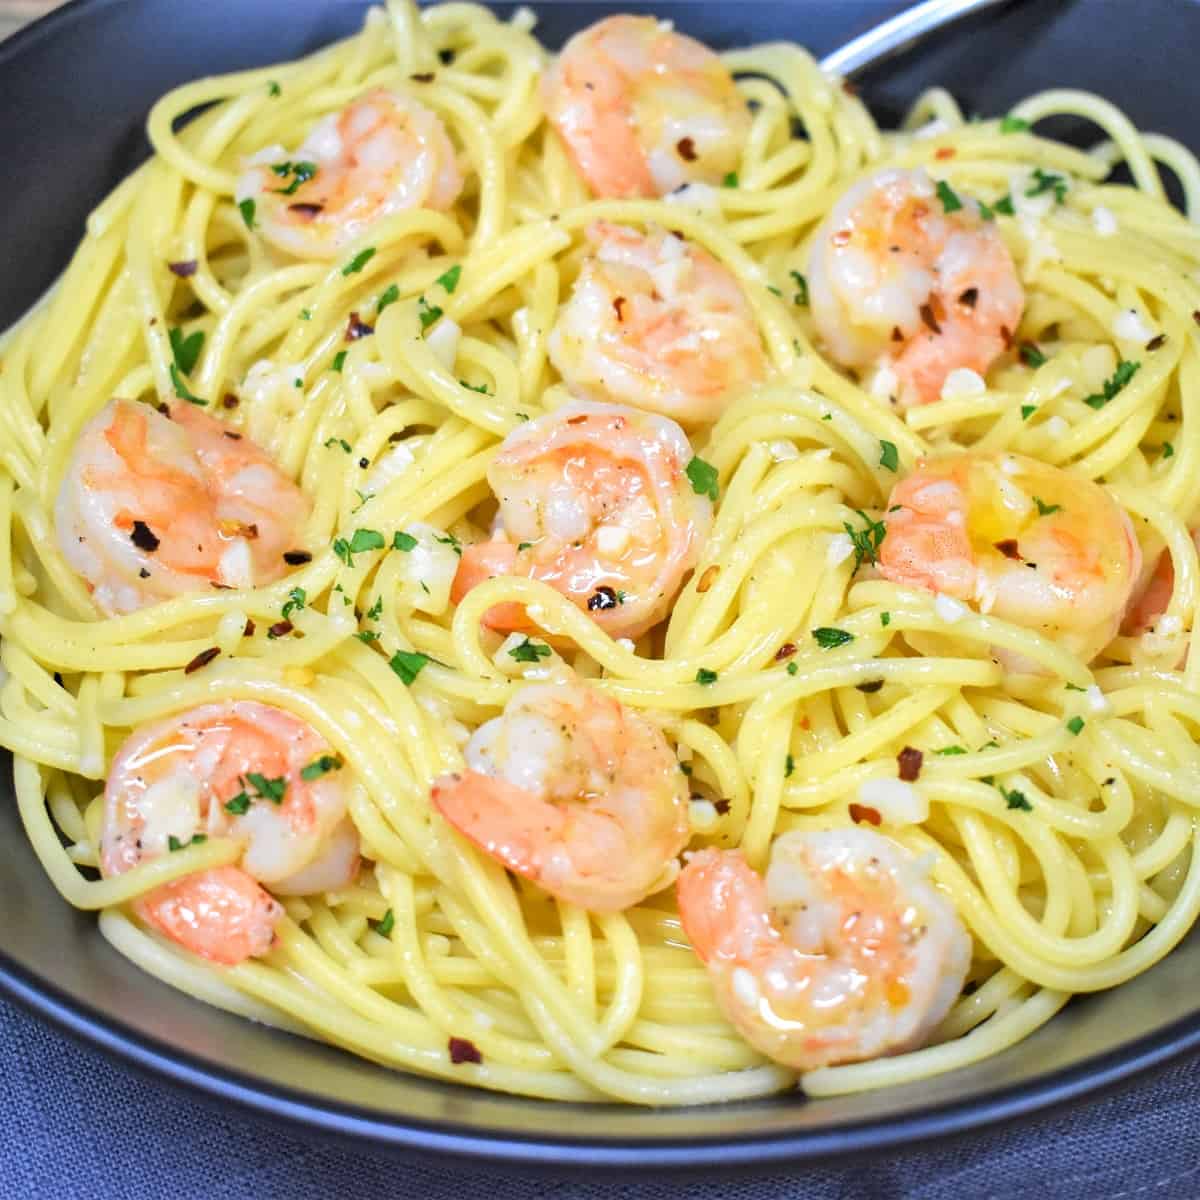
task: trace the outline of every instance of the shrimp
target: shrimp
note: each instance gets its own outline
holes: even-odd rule
[[[688,439],[672,420],[620,406],[581,401],[568,403],[549,414],[519,426],[506,437],[488,470],[488,480],[500,501],[493,540],[465,548],[451,593],[455,604],[473,587],[496,575],[531,577],[546,582],[587,612],[611,637],[636,637],[659,622],[669,610],[687,572],[695,566],[711,523],[711,503],[694,491],[685,471],[693,456]],[[508,631],[532,628],[520,604],[496,605],[483,616],[489,628]]]
[[[288,570],[285,555],[297,550],[310,509],[307,497],[255,444],[187,402],[176,402],[167,416],[144,404],[114,399],[82,430],[60,488],[55,509],[58,543],[69,565],[85,579],[99,608],[107,615],[121,614],[183,594],[213,587],[250,588],[279,579]]]
[[[402,95],[378,87],[316,123],[292,158],[282,146],[269,146],[249,159],[235,189],[238,203],[254,203],[252,224],[274,247],[301,258],[328,258],[337,255],[383,217],[412,208],[450,209],[462,189],[463,179],[452,143],[441,120],[422,104]]]
[[[747,105],[728,70],[710,49],[650,17],[619,15],[602,20],[572,37],[544,78],[542,89],[543,105],[581,176],[596,196],[626,198],[664,195],[689,182],[717,184],[738,167],[751,122]]]
[[[121,745],[108,775],[100,849],[101,872],[110,878],[189,843],[197,836],[231,837],[245,843],[239,864],[192,873],[141,896],[134,906],[138,917],[190,951],[220,964],[233,965],[269,951],[283,908],[272,895],[302,894],[344,886],[353,880],[359,865],[358,836],[348,816],[341,761],[307,723],[280,709],[248,700],[207,704],[139,728]]]
[[[1166,612],[1174,590],[1175,578],[1174,566],[1170,553],[1164,550],[1160,555],[1148,580],[1132,600],[1122,623],[1122,632],[1129,635],[1136,636],[1153,629],[1158,618]],[[1200,529],[1192,531],[1193,541],[1200,552]]]
[[[1141,570],[1142,554],[1129,517],[1102,486],[1069,471],[1003,452],[991,455],[966,454],[939,461],[924,461],[892,490],[879,559],[880,572],[892,582],[934,591],[977,606],[983,612],[1040,631],[1086,661],[1095,657],[1116,633]]]
[[[676,884],[683,929],[708,970],[722,1010],[749,1043],[772,1060],[801,1071],[898,1053],[924,1043],[960,993],[971,960],[971,941],[955,909],[928,880],[912,855],[885,836],[866,829],[847,828],[820,832],[791,832],[776,839],[765,879],[750,868],[742,852],[706,849],[691,855]]]
[[[574,393],[594,399],[625,403],[668,416],[686,425],[715,421],[736,392],[764,376],[766,364],[762,341],[747,301],[733,277],[704,250],[660,229],[645,236],[627,227],[597,221],[586,232],[595,252],[585,260],[570,300],[563,306],[547,344],[551,360]]]
[[[438,778],[432,789],[432,803],[449,823],[488,854],[557,897],[596,912],[613,912],[628,908],[671,882],[676,859],[690,836],[686,780],[662,732],[647,719],[590,686],[566,678],[526,686],[509,701],[502,715],[480,726],[465,748],[467,770]]]
[[[843,366],[859,368],[878,364],[882,369],[874,390],[886,390],[903,408],[938,400],[946,378],[955,369],[969,369],[981,376],[1011,343],[1024,309],[1024,293],[1013,260],[994,223],[984,222],[977,202],[932,182],[923,170],[887,169],[859,182],[842,197],[814,238],[809,261],[811,312],[826,349]]]

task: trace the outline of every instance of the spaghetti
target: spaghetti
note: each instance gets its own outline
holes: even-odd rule
[[[466,739],[528,686],[563,668],[660,729],[681,767],[690,847],[736,848],[761,872],[777,837],[869,822],[922,863],[971,936],[968,981],[924,1048],[803,1073],[803,1089],[820,1096],[910,1081],[993,1056],[1048,1021],[1074,994],[1120,985],[1171,951],[1200,914],[1195,798],[1200,657],[1188,654],[1197,600],[1198,557],[1190,533],[1200,498],[1200,165],[1181,145],[1137,130],[1105,99],[1064,89],[1032,96],[1001,120],[967,120],[944,91],[926,92],[900,132],[881,133],[860,101],[795,46],[769,45],[723,54],[745,106],[736,158],[666,194],[597,199],[545,115],[538,82],[549,61],[525,9],[507,23],[470,3],[416,8],[393,0],[356,35],[300,61],[187,84],[160,100],[148,118],[155,155],[102,202],[59,285],[0,343],[0,742],[13,752],[17,802],[34,851],[67,901],[98,913],[103,936],[144,971],[205,1002],[395,1067],[528,1096],[665,1105],[725,1101],[787,1089],[796,1073],[763,1057],[736,1032],[682,930],[672,886],[616,911],[589,911],[517,878],[434,813],[433,781],[461,769]],[[587,317],[552,337],[598,224],[691,246],[741,294],[713,310],[753,331],[753,369],[730,368],[735,397],[689,424],[691,496],[712,504],[712,521],[648,628],[604,624],[617,590],[587,606],[532,570],[488,578],[450,599],[460,552],[486,544],[496,507],[488,472],[501,441],[605,379],[594,363],[559,369]],[[99,876],[106,774],[131,731],[209,704],[280,708],[320,735],[366,863],[356,879],[327,890],[282,895],[271,948],[226,966],[189,952],[137,914],[154,889],[237,863],[244,848],[231,836],[173,840],[172,851]],[[891,489],[922,462],[960,452],[1026,458],[1098,483],[1132,520],[1147,579],[1156,569],[1163,601],[1087,661],[1075,643],[876,570]],[[979,198],[1025,294],[1023,316],[994,364],[908,408],[888,401],[888,387],[832,360],[814,319],[809,264],[821,225],[850,187],[884,168],[926,172],[955,198]],[[87,428],[112,400],[197,408],[255,446],[306,503],[262,506],[263,522],[292,520],[284,570],[246,580],[243,560],[143,601],[107,595],[59,545],[55,506]],[[332,115],[381,90],[398,98],[418,171],[364,223],[320,231],[331,210],[359,203],[361,181],[335,194],[327,161]],[[1064,113],[1093,122],[1104,139],[1087,152],[1036,135],[1035,123]],[[1167,203],[1163,168],[1182,187],[1187,217]],[[528,624],[492,619],[506,605]],[[1134,185],[1108,182],[1120,163]]]

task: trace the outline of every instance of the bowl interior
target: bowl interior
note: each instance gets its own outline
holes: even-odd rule
[[[1200,942],[1192,938],[1157,967],[1113,992],[1075,1001],[1045,1029],[992,1060],[935,1079],[877,1093],[813,1102],[794,1095],[703,1109],[648,1112],[609,1105],[570,1108],[486,1093],[388,1071],[317,1043],[270,1031],[192,1001],[137,971],[101,940],[93,919],[61,901],[25,844],[6,755],[0,765],[0,844],[8,847],[0,880],[0,985],[34,1009],[137,1062],[215,1093],[332,1130],[428,1150],[447,1150],[546,1163],[654,1166],[757,1163],[861,1150],[963,1128],[1078,1094],[1200,1043],[1194,980],[1200,973]],[[0,143],[22,174],[0,207],[0,236],[8,269],[0,275],[0,328],[20,316],[56,277],[79,239],[88,210],[149,151],[141,127],[156,97],[184,80],[298,56],[357,28],[366,5],[359,0],[214,0],[187,6],[168,0],[78,0],[0,48]],[[1190,0],[1161,0],[1155,5],[1118,4],[1103,0],[1038,0],[987,15],[864,77],[864,97],[885,123],[894,121],[923,87],[936,81],[957,94],[967,112],[1000,113],[1029,92],[1057,86],[1090,88],[1110,96],[1139,124],[1196,144],[1186,81],[1194,75],[1190,48],[1200,43],[1200,6]],[[785,0],[680,4],[549,3],[538,5],[542,34],[552,45],[609,11],[653,11],[717,47],[779,38],[797,40],[821,54],[900,6],[871,0]]]

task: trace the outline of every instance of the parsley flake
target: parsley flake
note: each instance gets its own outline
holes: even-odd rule
[[[1100,409],[1117,396],[1127,385],[1140,368],[1141,363],[1137,361],[1121,360],[1112,375],[1102,384],[1102,393],[1094,393],[1084,398],[1084,403],[1096,410]]]
[[[968,753],[966,749],[959,745],[952,745],[932,751],[934,754],[942,756],[951,756],[964,755]]]
[[[890,624],[891,618],[890,612],[885,611],[880,614],[880,622],[882,627],[886,627]]]
[[[441,307],[429,305],[423,294],[418,299],[418,314],[423,331],[427,329],[442,317],[444,311]]]
[[[270,165],[270,170],[278,177],[285,180],[291,175],[291,181],[283,188],[273,189],[274,193],[288,196],[295,194],[299,187],[313,178],[317,174],[318,168],[315,163],[303,161],[294,163],[287,161],[282,163]]]
[[[450,268],[437,278],[436,283],[442,286],[448,294],[453,294],[455,291],[461,276],[462,269],[461,264],[457,264]]]
[[[185,337],[181,328],[172,326],[169,331],[169,340],[174,360],[180,372],[189,376],[194,368],[205,341],[205,335],[203,331],[198,330]]]
[[[255,227],[255,219],[256,203],[253,198],[246,198],[239,202],[237,206],[247,229],[252,231]]]
[[[1030,187],[1026,190],[1025,195],[1031,197],[1039,195],[1052,190],[1057,204],[1063,204],[1068,188],[1068,184],[1065,176],[1052,172],[1047,172],[1039,167],[1035,167],[1033,173],[1033,181]]]
[[[884,522],[871,520],[863,510],[855,510],[866,523],[865,528],[857,529],[848,522],[843,522],[843,527],[851,540],[855,557],[855,573],[866,562],[872,564],[878,562],[878,551],[887,533],[887,528]]]
[[[1030,123],[1025,119],[1010,115],[1006,115],[1001,119],[1000,130],[1002,134],[1009,134],[1023,132],[1030,130]]]
[[[176,396],[197,405],[206,405],[207,401],[191,392],[177,366],[172,362],[168,368],[174,391]]]
[[[1026,404],[1028,405],[1022,405],[1020,411],[1023,420],[1027,420],[1036,410],[1038,406]]]
[[[706,686],[712,685],[717,681],[719,676],[717,672],[706,668],[699,668],[695,677],[695,682],[701,685]]]
[[[393,910],[389,906],[383,918],[376,923],[374,927],[376,933],[385,938],[390,938],[392,932],[395,924],[395,919]]]
[[[898,451],[896,445],[889,441],[881,439],[880,443],[881,453],[879,461],[880,466],[892,472],[897,472],[899,464]]]
[[[999,787],[998,789],[1006,802],[1006,807],[1010,810],[1019,810],[1029,812],[1033,811],[1033,806],[1023,793],[1016,789],[1009,790]]]
[[[1168,442],[1164,442],[1162,448],[1162,459],[1168,459],[1174,456],[1175,451],[1172,443]]]
[[[402,681],[407,686],[411,686],[421,671],[430,660],[428,656],[419,652],[397,651],[389,661],[389,665],[392,670]]]
[[[232,815],[244,815],[249,809],[251,802],[249,795],[243,789],[224,804],[224,810]]]
[[[168,835],[168,845],[169,851],[174,852],[184,849],[191,845],[204,844],[207,840],[207,835],[200,833],[196,833],[188,841],[181,841],[173,835]]]
[[[534,642],[529,637],[525,637],[523,641],[510,649],[508,653],[516,662],[536,663],[541,659],[549,657],[551,653],[551,649],[547,644]]]
[[[418,539],[404,531],[396,531],[393,536],[392,549],[404,552],[411,552],[418,544]]]
[[[837,648],[854,640],[854,635],[842,629],[833,627],[818,627],[812,630],[812,636],[819,646],[824,649]]]
[[[789,753],[785,759],[785,770],[784,772],[785,778],[789,778],[793,774],[795,767],[793,756]]]
[[[337,352],[332,361],[330,369],[336,372],[341,373],[343,369],[348,352],[344,349]]]
[[[798,664],[794,662],[789,662],[786,667],[787,673],[791,676],[795,676],[798,672]]]
[[[963,205],[959,197],[944,179],[937,183],[936,189],[937,195],[943,206],[944,212],[948,214],[961,210]]]
[[[285,797],[287,786],[286,778],[282,776],[271,778],[257,772],[246,772],[245,780],[255,791],[255,798],[269,800],[276,804],[281,804]]]
[[[341,272],[343,276],[348,276],[352,274],[359,273],[376,253],[375,247],[367,247],[361,251],[348,263],[343,267]]]
[[[289,598],[282,607],[281,615],[285,620],[295,611],[303,610],[306,606],[306,592],[304,588],[296,587],[289,591]]]
[[[1019,348],[1019,356],[1026,365],[1035,369],[1040,367],[1047,362],[1047,357],[1036,344],[1030,341],[1024,341]]]
[[[707,495],[709,499],[715,502],[719,494],[719,488],[718,484],[719,472],[712,466],[697,456],[691,459],[686,468],[686,474],[692,486],[693,491],[699,495]]]
[[[793,302],[796,306],[805,307],[809,307],[809,291],[807,279],[804,275],[797,271],[792,271],[788,272],[796,284],[797,290],[793,298]]]
[[[739,177],[737,172],[731,171],[722,178],[722,188],[737,188],[739,185]]]
[[[1076,736],[1081,732],[1085,725],[1085,719],[1078,715],[1071,718],[1066,724],[1067,729]]]
[[[1050,505],[1045,503],[1040,497],[1034,496],[1033,498],[1037,507],[1040,516],[1045,516],[1050,515],[1061,510],[1062,506],[1057,504]]]
[[[340,769],[344,764],[340,755],[334,754],[327,754],[320,756],[302,768],[300,774],[302,780],[307,781],[315,780],[332,771]]]
[[[278,97],[282,94],[282,90],[279,84],[275,81],[268,81],[268,94],[273,98]]]
[[[349,454],[353,451],[350,443],[343,438],[335,437],[331,437],[323,443],[325,448],[331,448],[335,446],[340,446],[345,453]]]

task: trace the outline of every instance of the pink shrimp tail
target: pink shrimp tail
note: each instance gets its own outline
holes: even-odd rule
[[[273,944],[275,927],[284,914],[283,907],[245,872],[232,865],[190,874],[156,889],[137,902],[136,909],[142,919],[190,951],[221,965],[234,966],[250,958],[264,955]]]
[[[507,542],[494,541],[476,544],[465,548],[451,589],[451,601],[457,605],[470,590],[495,577],[523,575],[518,569],[516,548]],[[528,619],[523,605],[513,602],[494,605],[483,616],[483,624],[489,628],[503,632],[523,632],[536,628]]]
[[[693,853],[677,879],[677,899],[683,929],[698,957],[707,964],[713,958],[749,963],[763,943],[779,941],[779,935],[770,923],[770,911],[763,877],[752,869],[741,851],[720,851],[710,848]]]

